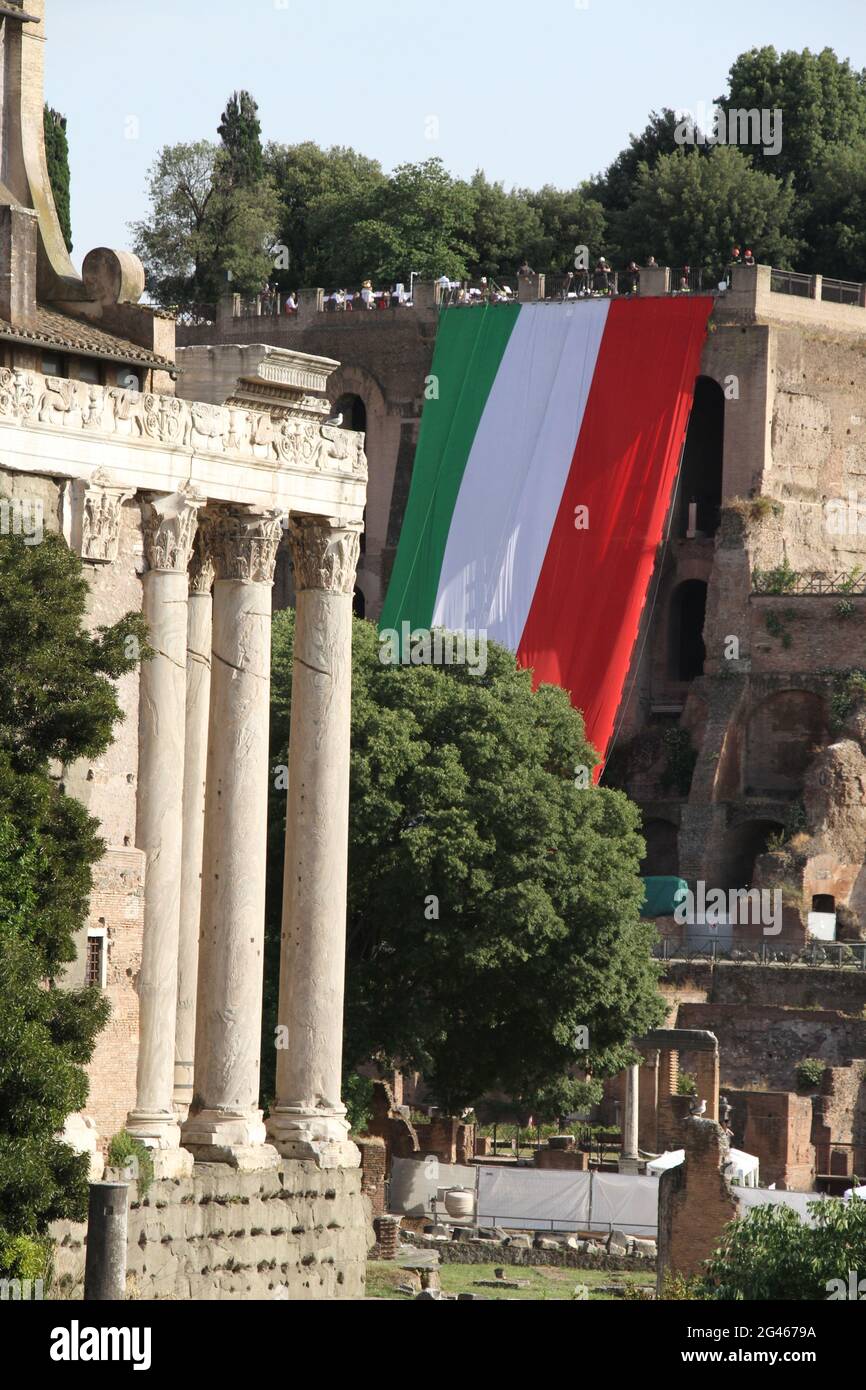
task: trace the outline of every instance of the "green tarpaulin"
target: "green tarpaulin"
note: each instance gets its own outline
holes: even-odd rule
[[[673,876],[652,876],[643,878],[645,897],[641,912],[641,916],[650,918],[673,915],[678,902],[683,900],[688,886],[686,880]]]

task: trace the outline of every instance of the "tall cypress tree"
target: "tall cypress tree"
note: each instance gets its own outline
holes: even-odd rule
[[[114,682],[146,654],[144,621],[136,614],[92,635],[84,627],[88,588],[79,559],[57,535],[46,534],[38,545],[12,534],[0,537],[0,865],[0,1274],[17,1278],[40,1277],[47,1226],[57,1218],[83,1219],[86,1213],[88,1160],[57,1138],[68,1115],[84,1107],[89,1089],[85,1068],[109,1009],[99,989],[68,989],[63,982],[65,966],[76,958],[75,937],[86,923],[93,867],[105,851],[97,823],[51,773],[83,756],[97,758],[110,743],[114,726],[122,717]]]
[[[73,250],[71,225],[69,149],[66,128],[66,119],[47,105],[44,109],[45,142],[49,179],[62,231],[68,250]]]
[[[232,94],[222,117],[218,130],[225,155],[224,170],[232,187],[250,187],[258,182],[264,175],[264,160],[261,136],[261,124],[258,118],[258,105],[248,91],[243,90]]]

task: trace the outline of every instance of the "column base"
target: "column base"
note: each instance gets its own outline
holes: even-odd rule
[[[210,1109],[200,1111],[190,1116],[182,1126],[183,1145],[192,1154],[196,1162],[222,1163],[246,1171],[276,1168],[280,1162],[277,1150],[267,1143],[267,1136],[261,1110],[243,1114]]]
[[[134,1110],[128,1114],[125,1129],[132,1136],[138,1138],[152,1151],[177,1151],[181,1144],[181,1133],[177,1118],[174,1112]]]
[[[617,1167],[619,1174],[636,1175],[640,1174],[640,1161],[638,1157],[621,1157],[618,1161]]]
[[[345,1118],[345,1108],[326,1110],[311,1110],[298,1107],[281,1106],[274,1109],[267,1122],[268,1138],[282,1157],[315,1162],[318,1167],[323,1169],[360,1167],[360,1150],[349,1138],[349,1126]]]

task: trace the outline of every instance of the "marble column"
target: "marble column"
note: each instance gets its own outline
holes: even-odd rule
[[[250,1169],[278,1163],[278,1155],[267,1143],[259,1101],[269,754],[269,697],[272,581],[282,526],[277,514],[222,507],[215,513],[210,533],[216,577],[214,582],[211,692],[203,855],[193,1101],[182,1131],[184,1145],[201,1161],[220,1161]]]
[[[623,1109],[622,1142],[622,1151],[618,1166],[620,1172],[636,1173],[638,1169],[639,1152],[638,1147],[639,1079],[639,1065],[632,1065],[627,1068],[625,1074],[625,1097]]]
[[[180,1150],[180,1131],[173,1108],[174,1054],[180,899],[185,723],[188,586],[187,569],[197,525],[197,512],[206,500],[189,488],[170,495],[152,496],[143,504],[145,551],[149,569],[143,579],[144,609],[153,656],[142,663],[140,685],[139,769],[137,815],[137,845],[146,855],[145,902],[141,967],[139,977],[139,1037],[136,1104],[127,1121],[127,1129],[156,1150],[157,1176],[175,1176],[191,1168],[190,1156]]]
[[[276,1103],[268,1122],[269,1138],[285,1157],[314,1159],[321,1167],[350,1167],[359,1164],[358,1148],[348,1140],[349,1129],[341,1099],[341,1069],[346,929],[351,679],[352,599],[359,548],[359,527],[314,516],[296,516],[290,522],[296,605],[278,1024],[285,1026],[287,1044],[277,1055]]]
[[[187,1117],[193,1092],[196,996],[197,988],[206,777],[211,671],[213,558],[211,554],[210,529],[207,515],[201,516],[189,572],[189,589],[186,662],[186,736],[184,772],[182,854],[175,1059],[174,1108],[181,1121]]]

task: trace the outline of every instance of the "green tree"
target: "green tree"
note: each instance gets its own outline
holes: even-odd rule
[[[804,269],[817,273],[833,274],[841,278],[856,281],[866,280],[866,135],[851,143],[827,145],[817,159],[810,172],[810,188],[809,249],[803,260]]]
[[[840,60],[829,47],[814,55],[809,49],[779,53],[771,45],[739,55],[730,68],[728,90],[718,101],[724,109],[782,111],[782,140],[779,154],[767,154],[761,145],[743,147],[756,165],[781,178],[790,174],[799,193],[808,192],[810,171],[829,145],[852,144],[866,135],[866,72],[853,70],[847,60]]]
[[[218,127],[221,144],[204,141],[162,147],[148,174],[148,189],[151,207],[149,217],[132,225],[135,250],[144,263],[150,292],[162,307],[185,307],[195,302],[216,302],[229,286],[240,294],[253,294],[272,275],[279,222],[279,202],[272,178],[266,170],[256,103],[247,91],[232,95]]]
[[[289,251],[289,268],[279,276],[284,288],[351,282],[344,264],[345,244],[351,245],[353,232],[352,217],[366,218],[371,214],[376,196],[386,180],[380,164],[348,147],[333,147],[325,151],[311,141],[295,145],[269,144],[265,151],[265,166],[277,190],[279,201],[279,238]],[[340,230],[335,234],[331,220],[335,216]]]
[[[847,1290],[849,1271],[858,1271],[861,1279],[866,1268],[866,1201],[831,1198],[808,1203],[812,1224],[802,1221],[792,1207],[766,1204],[751,1209],[744,1218],[726,1226],[719,1246],[707,1264],[699,1289],[699,1296],[718,1300],[757,1301],[815,1301],[846,1296],[833,1281],[841,1281]]]
[[[723,108],[781,112],[781,148],[777,154],[767,153],[761,144],[742,147],[754,167],[791,181],[798,197],[791,211],[789,232],[802,243],[797,266],[808,272],[858,279],[866,277],[866,256],[863,245],[863,153],[866,146],[866,71],[858,71],[828,48],[816,54],[808,50],[779,53],[769,46],[740,54],[730,69],[728,91],[718,100]]]
[[[469,185],[473,197],[474,207],[472,219],[470,268],[472,275],[499,278],[513,276],[525,259],[536,256],[543,239],[544,231],[539,213],[523,193],[513,190],[506,192],[503,183],[490,183],[480,169],[474,175]],[[546,268],[547,263],[543,262],[536,269]]]
[[[536,270],[563,272],[574,268],[576,247],[587,246],[595,256],[606,250],[606,217],[600,201],[590,195],[585,187],[562,191],[548,184],[536,192],[525,191],[526,202],[536,212],[541,224],[541,236],[531,249],[531,262]]]
[[[624,212],[632,202],[640,169],[645,166],[652,170],[662,155],[675,153],[679,148],[689,152],[702,152],[707,148],[696,141],[692,144],[679,144],[676,133],[683,121],[673,109],[665,107],[660,112],[652,111],[643,132],[638,135],[630,135],[629,142],[603,174],[595,176],[588,184],[587,193],[603,205],[608,215]]]
[[[135,251],[144,263],[150,291],[157,303],[165,307],[199,301],[215,301],[222,289],[218,270],[213,263],[212,209],[217,147],[208,140],[162,147],[148,174],[148,190],[151,207],[149,217],[131,225]]]
[[[674,154],[661,155],[652,169],[643,164],[638,171],[634,197],[621,222],[634,258],[642,263],[653,253],[661,264],[688,265],[718,277],[727,263],[731,247],[742,240],[753,248],[758,258],[783,267],[791,264],[799,244],[790,231],[795,195],[792,185],[754,168],[738,148],[716,145],[705,158],[696,158],[681,149]]]
[[[47,105],[44,108],[44,126],[47,163],[49,179],[62,232],[69,252],[73,249],[71,224],[69,150],[66,129],[66,118]]]
[[[68,1115],[85,1106],[88,1084],[84,1069],[109,1009],[98,990],[64,988],[64,968],[75,959],[75,938],[86,921],[93,867],[104,851],[97,824],[78,801],[66,796],[52,769],[103,753],[121,716],[114,681],[135,666],[138,653],[147,655],[141,618],[133,615],[93,635],[84,629],[88,590],[80,561],[57,535],[48,535],[36,546],[14,536],[0,537],[0,640],[5,657],[0,672],[0,1267],[14,1273],[25,1265],[53,1219],[83,1219],[86,1210],[88,1159],[57,1139]]]
[[[532,693],[530,673],[518,669],[513,654],[491,642],[485,675],[472,675],[466,667],[383,665],[375,626],[354,621],[346,1036],[346,1070],[373,1056],[420,1069],[444,1106],[454,1112],[495,1088],[517,1097],[556,1093],[555,1109],[567,1110],[586,1099],[586,1088],[570,1074],[589,1067],[595,1077],[620,1069],[631,1056],[630,1039],[663,1019],[650,948],[655,931],[639,917],[643,891],[637,870],[644,850],[637,808],[620,792],[575,787],[575,766],[598,760],[584,738],[583,721],[562,690],[549,686]],[[285,791],[273,791],[271,822],[267,987],[270,1013],[264,1029],[263,1072],[272,1074]],[[275,766],[285,764],[291,702],[292,612],[274,619],[271,748]],[[589,1029],[588,1053],[578,1029]]]
[[[250,93],[246,90],[233,93],[226,106],[218,130],[225,156],[222,171],[233,187],[255,187],[265,175],[265,168],[261,134],[261,124],[258,118],[258,106]]]

